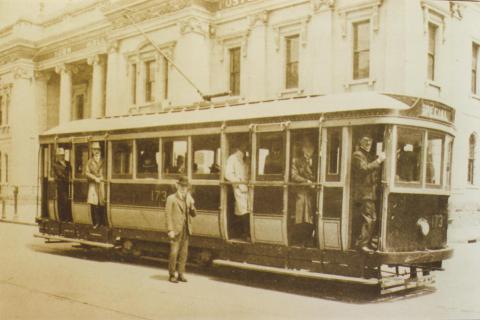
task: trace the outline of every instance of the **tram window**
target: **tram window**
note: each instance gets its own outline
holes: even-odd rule
[[[118,179],[127,178],[132,178],[132,141],[113,141],[112,144],[112,158],[113,162],[112,169],[112,178],[120,178]]]
[[[49,167],[49,150],[48,146],[44,146],[42,147],[43,163],[43,172],[42,177],[46,178],[48,177]],[[1,152],[0,154],[0,158],[1,160]],[[0,165],[1,165],[1,161],[0,160]],[[1,177],[1,173],[0,175]]]
[[[136,141],[137,170],[137,178],[158,178],[158,170],[159,148],[159,139],[142,139]]]
[[[427,148],[426,179],[426,183],[429,184],[440,185],[442,181],[442,170],[444,138],[442,135],[429,132],[428,135]]]
[[[450,187],[451,182],[452,166],[452,159],[453,145],[453,141],[451,137],[449,137],[448,141],[448,146],[446,162],[446,179],[447,179],[446,183],[447,187]]]
[[[170,174],[187,175],[187,160],[186,162],[187,154],[187,142],[185,138],[180,138],[176,139],[168,139],[163,142],[163,174]]]
[[[421,171],[422,151],[423,131],[409,128],[398,128],[397,158],[397,164],[396,179],[400,182],[420,182]]]
[[[332,128],[328,129],[327,140],[327,175],[326,177],[327,181],[340,181],[341,167],[341,160],[342,152],[341,154],[342,144],[342,132],[341,128]]]
[[[259,178],[271,179],[276,180],[283,179],[283,176],[285,164],[285,158],[284,135],[282,132],[276,132],[274,133],[261,133],[257,135],[257,173]]]
[[[316,182],[317,158],[318,130],[312,129],[314,130],[300,130],[292,132],[291,144],[292,148],[291,152],[292,156],[291,169],[291,181],[300,183],[308,181]]]
[[[192,150],[193,152],[192,167],[193,178],[200,178],[213,179],[218,178],[220,171],[221,156],[220,147],[220,135],[209,135],[207,136],[196,136],[192,137]]]
[[[88,145],[86,144],[76,144],[75,147],[75,178],[85,178],[85,171],[89,156],[88,153]]]

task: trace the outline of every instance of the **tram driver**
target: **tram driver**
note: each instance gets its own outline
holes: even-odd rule
[[[375,160],[371,152],[373,140],[370,134],[366,133],[361,136],[357,147],[353,154],[352,167],[352,173],[353,185],[352,189],[354,205],[354,213],[362,219],[360,233],[356,241],[356,245],[359,250],[366,252],[371,252],[376,249],[376,245],[372,241],[375,230],[377,218],[376,206],[377,194],[377,180],[381,165],[385,159],[385,153],[380,152]]]

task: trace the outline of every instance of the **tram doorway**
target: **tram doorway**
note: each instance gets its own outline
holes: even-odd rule
[[[55,183],[56,201],[54,208],[59,221],[66,222],[73,222],[72,213],[72,168],[71,164],[72,152],[72,144],[58,144],[56,148],[52,154],[54,154],[54,158],[52,160],[52,175]]]
[[[249,171],[251,159],[251,142],[249,133],[236,133],[227,135],[227,142],[226,151],[228,155],[225,166],[225,180],[227,181],[226,204],[227,238],[231,240],[251,241],[251,230],[250,226],[251,214],[251,206],[250,202],[251,196],[251,191],[248,185],[250,178],[250,173]]]
[[[350,247],[354,248],[358,247],[362,237],[368,236],[372,238],[369,245],[372,249],[377,249],[378,245],[378,237],[381,214],[383,192],[382,187],[383,167],[383,163],[375,168],[369,169],[368,175],[368,179],[356,172],[358,169],[353,163],[353,157],[351,162],[350,203],[350,243]],[[352,157],[355,152],[363,152],[366,156],[366,161],[370,164],[378,158],[383,153],[385,153],[385,142],[384,144],[385,129],[385,125],[376,125],[374,126],[359,126],[353,128],[352,137],[352,144],[353,146]],[[373,201],[375,212],[371,212],[375,218],[371,226],[371,230],[369,231],[370,226],[366,223],[363,211],[364,211],[366,200]],[[370,137],[372,141],[370,152],[365,150],[361,147],[361,140],[365,137]]]

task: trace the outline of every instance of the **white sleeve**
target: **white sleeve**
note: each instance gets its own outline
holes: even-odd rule
[[[236,177],[235,170],[235,159],[230,156],[227,160],[226,164],[225,173],[225,179],[231,182],[238,182],[238,178]]]

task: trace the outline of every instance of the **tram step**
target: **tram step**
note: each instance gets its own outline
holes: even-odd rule
[[[113,244],[92,241],[80,239],[70,238],[60,236],[38,233],[33,235],[35,236],[33,237],[46,239],[50,241],[58,241],[83,244],[90,246],[99,247],[109,249],[114,248]]]
[[[329,274],[312,272],[305,270],[296,270],[273,267],[257,265],[243,262],[238,262],[226,260],[216,259],[213,260],[213,264],[219,266],[231,267],[250,270],[264,272],[268,272],[278,274],[300,277],[322,280],[341,281],[339,282],[354,283],[368,285],[378,285],[380,280],[376,279],[368,279],[353,277]]]

